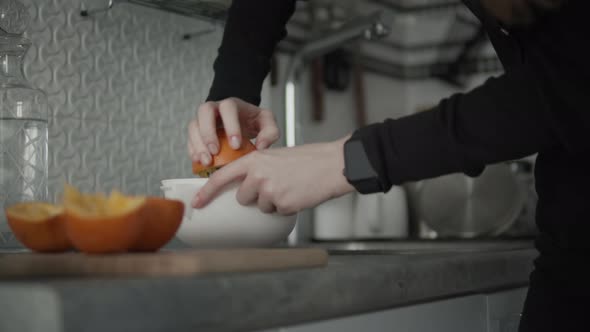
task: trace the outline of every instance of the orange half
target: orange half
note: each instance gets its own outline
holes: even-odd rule
[[[238,150],[233,149],[230,144],[225,131],[222,127],[217,129],[217,134],[219,142],[219,153],[216,155],[212,155],[212,161],[209,165],[205,166],[198,162],[192,162],[192,169],[193,173],[202,177],[208,177],[216,170],[256,150],[256,148],[250,140],[244,139],[241,146]]]
[[[173,238],[180,226],[183,218],[184,210],[184,203],[181,201],[155,197],[148,197],[144,206],[141,212],[141,218],[143,225],[141,233],[138,240],[130,250],[137,251],[156,251],[168,243]]]
[[[147,200],[143,197],[126,196],[117,191],[113,191],[108,197],[102,194],[82,194],[72,186],[66,185],[64,193],[64,201],[66,233],[75,248],[86,253],[111,253],[127,251],[138,239],[142,231],[141,212]]]
[[[18,204],[8,207],[5,211],[8,223],[15,237],[26,247],[32,250],[40,252],[61,252],[69,250],[72,246],[66,235],[64,224],[63,212],[63,208],[59,206],[40,202],[27,202]]]

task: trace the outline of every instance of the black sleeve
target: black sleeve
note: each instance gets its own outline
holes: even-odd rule
[[[234,0],[229,10],[222,41],[214,66],[215,76],[207,100],[218,100],[230,97],[237,97],[256,105],[260,104],[260,94],[263,81],[269,70],[271,57],[278,42],[286,36],[286,23],[292,15],[295,9],[295,0]]]
[[[588,132],[588,112],[561,104],[560,110],[550,106],[551,92],[540,88],[530,71],[523,67],[511,71],[497,78],[491,78],[483,85],[465,94],[456,94],[444,100],[434,109],[395,120],[389,119],[384,122],[358,129],[352,137],[360,137],[372,164],[378,173],[382,187],[388,190],[393,185],[459,172],[474,176],[480,174],[487,164],[516,159],[555,147],[578,151],[589,148]]]

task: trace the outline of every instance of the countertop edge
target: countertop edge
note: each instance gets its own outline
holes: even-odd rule
[[[499,252],[419,255],[403,255],[331,256],[328,266],[324,268],[232,275],[221,274],[195,278],[56,280],[0,283],[0,308],[11,303],[4,295],[9,290],[19,289],[19,296],[12,301],[29,301],[40,291],[52,291],[60,308],[54,312],[59,313],[64,332],[76,331],[156,331],[187,330],[230,331],[261,330],[359,314],[458,296],[526,286],[537,252],[532,249]],[[17,320],[14,313],[9,317],[0,310],[0,321]],[[27,319],[35,316],[28,312]]]

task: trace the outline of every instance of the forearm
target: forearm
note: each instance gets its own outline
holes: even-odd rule
[[[285,26],[295,9],[295,0],[234,0],[230,8],[221,45],[214,66],[215,76],[207,100],[218,100],[230,97],[237,97],[255,105],[260,104],[260,93],[263,81],[269,70],[271,57],[277,44],[286,34]]]
[[[523,68],[497,78],[488,80],[485,84],[465,94],[457,94],[442,101],[435,109],[395,120],[390,120],[358,130],[353,134],[362,139],[371,162],[378,173],[384,188],[410,181],[420,180],[457,172],[461,172],[471,175],[477,175],[484,169],[485,165],[507,160],[517,159],[561,144],[555,132],[548,107],[544,100],[543,94]]]

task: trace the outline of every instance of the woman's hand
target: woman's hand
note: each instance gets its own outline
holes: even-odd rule
[[[217,125],[217,118],[220,118],[232,148],[237,149],[241,146],[243,138],[249,139],[256,138],[256,146],[258,150],[266,149],[279,138],[279,132],[274,115],[270,110],[260,108],[237,98],[230,98],[217,102],[206,102],[199,107],[196,118],[190,122],[188,130],[189,137],[188,142],[188,152],[192,161],[201,163],[206,166],[211,163],[211,155],[216,155],[219,151],[219,144],[216,131]]]
[[[283,215],[291,215],[303,209],[315,206],[327,200],[341,196],[354,190],[343,175],[344,162],[343,151],[346,138],[330,143],[312,144],[291,148],[279,148],[253,152],[225,166],[213,174],[195,197],[192,205],[196,208],[201,208],[207,205],[222,189],[226,185],[234,181],[243,180],[237,192],[237,199],[240,204],[245,205],[257,204],[260,210],[266,213],[278,212]]]

